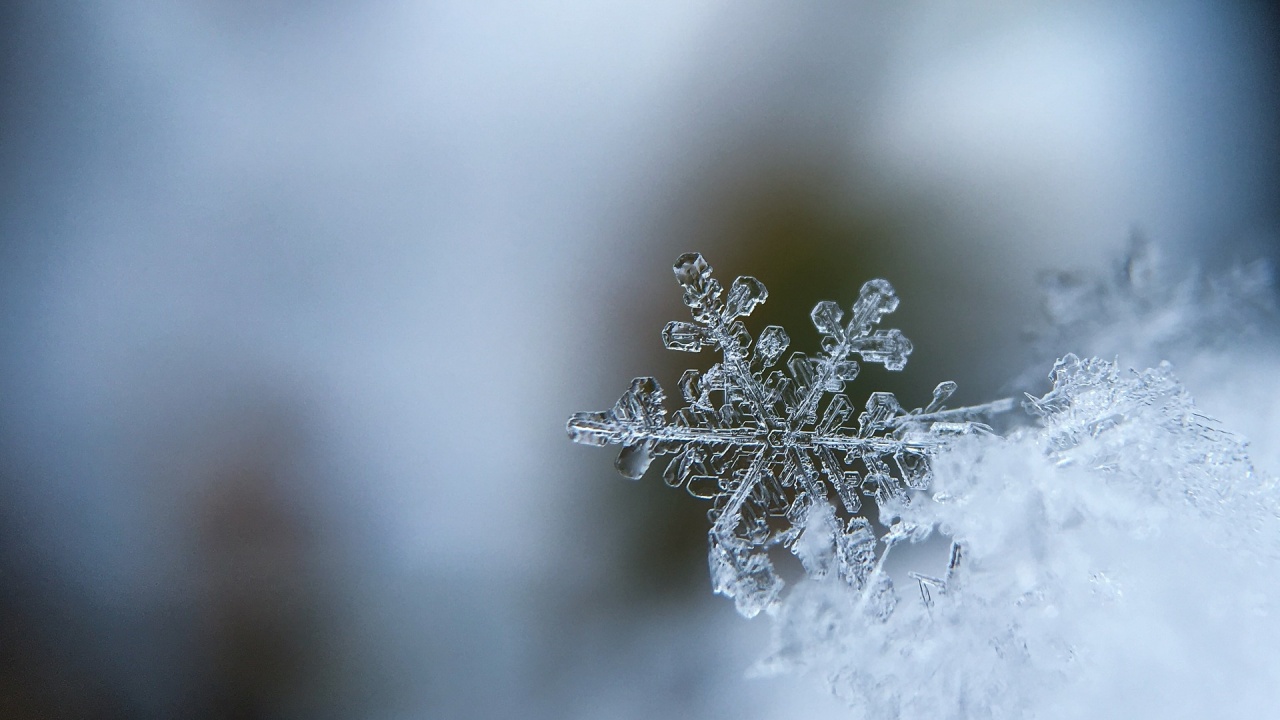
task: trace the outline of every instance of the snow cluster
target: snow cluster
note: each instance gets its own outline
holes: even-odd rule
[[[1238,687],[1244,678],[1277,677],[1280,661],[1266,643],[1280,639],[1277,601],[1268,593],[1280,568],[1280,488],[1252,468],[1242,442],[1199,414],[1167,366],[1141,372],[1122,372],[1111,362],[1067,356],[1054,367],[1052,391],[1027,403],[1039,422],[1006,437],[969,437],[935,456],[930,490],[882,511],[882,517],[918,541],[940,533],[955,547],[938,580],[914,573],[922,592],[918,602],[899,602],[889,618],[866,613],[864,596],[823,580],[802,582],[778,613],[773,652],[760,670],[807,670],[822,674],[867,717],[1072,717],[1074,694],[1114,692],[1118,706],[1132,705],[1135,717],[1165,705],[1169,716],[1213,716],[1212,707],[1266,699],[1273,691]],[[1242,661],[1239,638],[1260,649],[1248,674],[1205,680]]]
[[[815,307],[814,325],[827,336],[822,358],[792,355],[787,372],[767,372],[787,345],[781,328],[765,328],[752,355],[737,309],[734,290],[746,285],[754,304],[766,296],[758,280],[738,278],[725,306],[701,256],[683,256],[676,270],[697,324],[672,323],[664,334],[669,348],[720,348],[725,359],[701,378],[692,370],[681,383],[688,406],[667,422],[655,380],[638,378],[612,411],[575,414],[568,431],[579,442],[623,444],[619,470],[638,478],[654,455],[673,453],[667,481],[713,500],[710,560],[714,585],[750,617],[765,609],[774,619],[774,645],[755,671],[818,673],[864,718],[1078,717],[1104,704],[1119,717],[1204,717],[1238,713],[1273,716],[1280,669],[1280,608],[1275,591],[1280,573],[1280,484],[1253,465],[1245,441],[1200,411],[1167,362],[1139,372],[1106,360],[1065,355],[1051,369],[1052,390],[1023,402],[1024,423],[1000,437],[976,420],[979,414],[1010,409],[1007,402],[948,411],[940,406],[955,384],[941,384],[930,407],[904,412],[893,398],[876,392],[855,427],[841,386],[857,373],[851,355],[901,368],[911,347],[897,330],[870,330],[898,302],[887,282],[867,283],[846,327],[833,303]],[[1054,284],[1047,307],[1059,307],[1061,325],[1119,326],[1106,318],[1163,316],[1153,284],[1131,256],[1121,282],[1079,296],[1112,298],[1083,316],[1069,294],[1082,283]],[[1223,313],[1269,295],[1257,269],[1193,287],[1212,289]],[[784,546],[800,559],[806,576],[784,595],[767,551]],[[1171,343],[1180,332],[1207,337],[1174,321],[1139,338],[1146,348]],[[1191,283],[1166,298],[1193,304]],[[1211,318],[1200,303],[1204,328],[1222,328]],[[874,509],[848,499],[859,495],[875,499]]]

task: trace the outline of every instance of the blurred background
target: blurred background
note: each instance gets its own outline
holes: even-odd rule
[[[0,259],[0,716],[8,718],[437,718],[842,717],[847,711],[816,680],[744,677],[769,640],[765,620],[743,621],[707,580],[704,506],[651,477],[630,484],[613,471],[612,453],[570,444],[562,428],[571,412],[609,407],[634,375],[654,375],[671,389],[683,368],[712,360],[662,350],[661,325],[686,315],[669,267],[680,252],[703,251],[723,281],[755,274],[772,293],[750,325],[785,324],[797,349],[817,349],[807,312],[821,298],[849,305],[867,278],[888,277],[904,300],[891,319],[916,345],[904,373],[864,372],[861,390],[889,389],[914,406],[943,378],[960,382],[959,403],[1002,395],[1029,364],[1024,332],[1039,320],[1037,272],[1061,267],[1105,272],[1136,231],[1160,244],[1171,263],[1209,267],[1280,254],[1280,59],[1276,10],[1261,2],[996,2],[968,8],[929,2],[555,2],[41,0],[3,5]]]

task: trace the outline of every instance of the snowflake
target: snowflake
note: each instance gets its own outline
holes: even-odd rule
[[[922,531],[898,524],[878,539],[871,522],[860,514],[863,496],[881,505],[907,502],[912,491],[923,490],[930,481],[930,457],[956,436],[992,432],[976,418],[1013,407],[1011,399],[953,410],[942,405],[956,390],[955,382],[939,383],[928,406],[906,412],[892,393],[874,392],[854,424],[852,404],[842,390],[858,376],[861,363],[879,363],[892,370],[903,370],[913,346],[898,329],[874,329],[899,303],[889,282],[877,278],[864,284],[847,322],[835,301],[818,302],[810,317],[823,337],[818,357],[792,352],[782,369],[774,369],[791,341],[781,326],[767,326],[754,341],[741,320],[767,299],[767,288],[755,277],[739,276],[725,292],[700,253],[681,255],[673,268],[694,322],[670,321],[661,333],[666,348],[691,352],[715,347],[722,359],[705,372],[686,370],[678,384],[685,406],[668,418],[663,390],[653,377],[636,378],[610,411],[575,413],[566,424],[570,439],[583,444],[623,446],[615,464],[624,477],[639,479],[658,455],[673,455],[663,474],[667,484],[712,502],[709,559],[714,590],[734,599],[738,611],[749,618],[777,604],[783,584],[768,555],[770,548],[784,546],[798,557],[810,578],[834,574],[870,599],[874,614],[885,617],[892,611],[893,593],[874,548],[917,536]]]

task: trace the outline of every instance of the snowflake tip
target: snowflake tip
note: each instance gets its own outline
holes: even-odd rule
[[[731,286],[725,304],[725,319],[729,320],[735,317],[744,317],[750,315],[757,306],[764,303],[768,296],[767,288],[756,278],[749,276],[739,276]]]

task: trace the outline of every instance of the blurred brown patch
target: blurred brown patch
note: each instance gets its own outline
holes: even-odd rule
[[[198,589],[198,622],[207,668],[199,694],[207,699],[209,716],[251,719],[316,710],[314,704],[326,695],[323,677],[333,660],[332,643],[335,630],[328,605],[337,579],[325,573],[323,528],[307,509],[312,499],[304,496],[308,485],[296,467],[298,427],[290,412],[271,412],[280,408],[252,408],[223,454],[202,470],[204,491],[196,496],[191,533],[193,544],[190,569]]]

